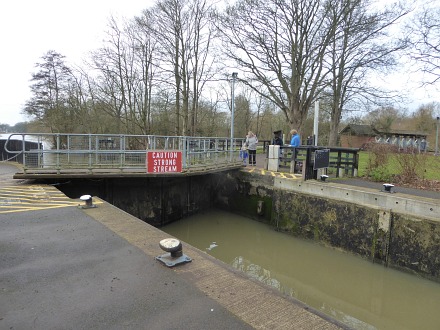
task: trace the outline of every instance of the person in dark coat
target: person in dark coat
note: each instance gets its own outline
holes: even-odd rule
[[[273,145],[279,145],[280,147],[283,146],[282,136],[282,132],[280,129],[279,131],[275,131],[274,134]]]
[[[273,145],[278,145],[280,146],[279,155],[280,159],[282,156],[282,152],[283,152],[281,148],[283,145],[284,144],[282,138],[282,131],[280,130],[276,131],[274,131],[274,134]]]

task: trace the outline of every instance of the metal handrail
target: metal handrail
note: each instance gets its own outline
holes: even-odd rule
[[[147,151],[160,150],[177,150],[182,152],[182,171],[188,171],[206,166],[215,167],[224,167],[230,165],[237,165],[240,161],[238,152],[244,139],[234,139],[231,146],[231,138],[221,137],[199,137],[177,136],[103,134],[20,133],[13,133],[8,137],[4,147],[5,151],[12,154],[23,154],[23,168],[25,172],[46,169],[54,169],[58,171],[66,169],[117,169],[121,170],[130,169],[136,169],[145,170],[147,160],[146,155]],[[22,141],[20,150],[9,150],[10,140],[17,140],[17,136]]]
[[[344,175],[357,176],[359,161],[359,148],[328,147],[324,146],[306,146],[292,147],[287,145],[281,147],[282,152],[280,156],[280,162],[285,165],[280,164],[280,168],[284,168],[290,170],[294,170],[298,167],[302,166],[305,162],[306,170],[306,179],[316,178],[316,172],[313,167],[314,167],[313,159],[312,155],[317,151],[326,149],[329,150],[330,156],[329,168],[333,168],[337,177]],[[268,153],[268,148],[265,152]]]

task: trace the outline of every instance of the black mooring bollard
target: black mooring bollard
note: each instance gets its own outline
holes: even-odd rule
[[[384,189],[384,191],[390,193],[394,192],[392,190],[392,189],[394,186],[394,185],[389,183],[385,183],[384,185],[383,183]]]
[[[326,182],[326,180],[327,180],[329,176],[327,175],[321,175],[320,178],[322,182]]]

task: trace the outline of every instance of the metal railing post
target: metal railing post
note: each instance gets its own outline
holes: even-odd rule
[[[102,160],[101,158],[100,160],[100,153],[99,155],[100,150],[99,145],[99,137],[97,136],[95,136],[95,164],[100,164]]]
[[[88,164],[89,170],[92,170],[92,147],[91,134],[89,134],[88,137]]]
[[[57,150],[56,157],[56,168],[58,171],[59,172],[61,168],[60,159],[60,138],[59,134],[56,134],[56,152]]]
[[[182,142],[182,168],[188,168],[187,160],[188,158],[187,152],[188,154],[187,142],[187,138],[185,137],[183,137]]]
[[[25,170],[26,168],[26,155],[25,138],[25,134],[22,134],[22,142],[23,158],[23,166]]]
[[[124,167],[125,161],[125,152],[126,148],[125,146],[126,140],[124,135],[120,135],[120,168],[122,169]]]

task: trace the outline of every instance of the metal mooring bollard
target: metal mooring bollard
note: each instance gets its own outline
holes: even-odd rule
[[[161,255],[155,258],[166,265],[166,266],[171,267],[184,263],[190,262],[192,259],[187,256],[183,253],[182,246],[181,242],[177,239],[173,238],[167,238],[160,241],[159,244],[160,248],[168,253]]]
[[[394,193],[394,191],[392,191],[392,189],[394,186],[394,185],[389,183],[385,183],[384,185],[383,183],[384,189],[384,191],[390,193]]]
[[[94,208],[97,206],[93,204],[92,196],[90,195],[82,195],[79,199],[85,202],[85,205],[81,206],[81,208]]]

